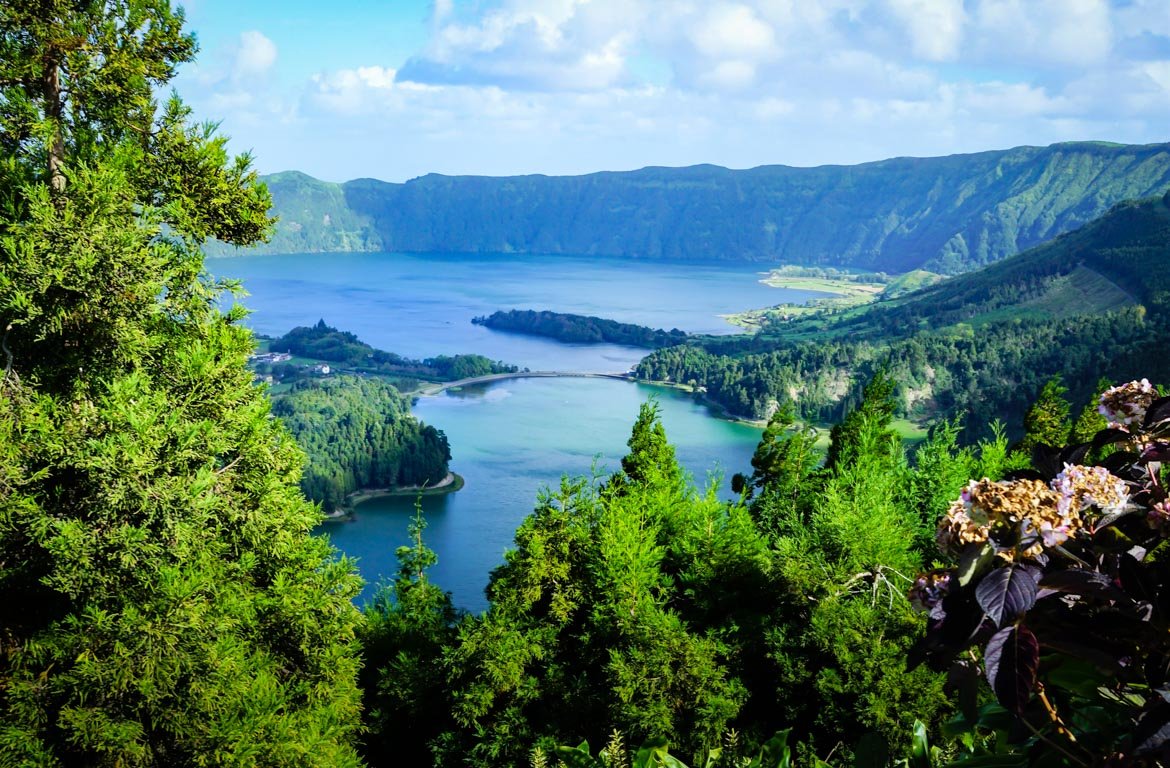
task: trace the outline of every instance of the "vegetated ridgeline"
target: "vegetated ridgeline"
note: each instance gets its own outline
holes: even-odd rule
[[[437,485],[447,477],[451,454],[447,438],[443,432],[419,421],[410,414],[409,400],[390,384],[376,378],[349,376],[333,376],[328,378],[300,380],[287,392],[274,395],[272,413],[280,418],[306,455],[305,471],[301,479],[301,487],[307,497],[321,503],[325,512],[332,512],[344,505],[347,495],[363,489]]]
[[[500,361],[493,361],[481,355],[471,354],[448,356],[442,355],[420,361],[409,359],[393,353],[377,349],[360,340],[355,334],[329,326],[323,319],[313,326],[302,326],[292,329],[286,334],[270,341],[269,348],[274,351],[290,353],[297,356],[336,363],[351,371],[404,378],[445,381],[502,373],[515,373],[519,368]]]
[[[1027,404],[1048,377],[1061,372],[1075,398],[1085,398],[1102,375],[1118,381],[1143,374],[1170,379],[1170,364],[1161,350],[1170,338],[1170,283],[1165,276],[1170,259],[1170,193],[1162,197],[1120,204],[1098,221],[1003,262],[891,300],[836,314],[810,316],[768,326],[757,336],[706,338],[652,353],[638,365],[635,374],[642,379],[688,382],[705,387],[707,397],[737,415],[762,418],[780,403],[792,402],[803,419],[835,422],[858,403],[863,384],[876,369],[886,367],[898,382],[898,410],[918,418],[962,415],[973,436],[985,435],[994,418],[1017,424]]]
[[[1170,183],[1170,144],[1132,145],[1079,142],[932,158],[899,158],[853,166],[790,167],[773,165],[738,171],[709,165],[562,176],[483,177],[428,175],[398,185],[365,178],[333,185],[293,171],[265,177],[280,219],[273,240],[247,252],[286,253],[364,250],[391,251],[614,255],[623,257],[761,261],[844,266],[898,273],[920,268],[952,274],[999,260],[1091,221],[1120,201],[1162,193]],[[215,255],[233,254],[234,249],[214,245],[210,250]]]
[[[609,343],[655,349],[683,343],[689,338],[686,333],[676,328],[669,331],[597,317],[548,311],[520,310],[513,309],[473,318],[472,322],[492,329],[552,338],[558,341],[572,343]]]

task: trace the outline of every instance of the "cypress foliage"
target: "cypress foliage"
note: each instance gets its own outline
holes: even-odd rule
[[[1072,426],[1069,421],[1070,405],[1065,396],[1068,390],[1062,383],[1060,375],[1051,377],[1044,385],[1035,401],[1027,411],[1024,417],[1024,436],[1019,447],[1023,452],[1030,452],[1039,445],[1056,446],[1064,445],[1068,440]]]
[[[160,109],[151,96],[194,51],[194,39],[181,33],[182,14],[155,0],[77,4],[47,0],[3,6],[0,15],[0,95],[5,106],[0,138],[0,330],[4,329],[5,369],[0,380],[0,666],[0,765],[355,765],[352,738],[358,725],[357,664],[351,641],[359,616],[349,602],[358,585],[350,562],[337,561],[327,544],[308,535],[320,516],[296,488],[303,459],[244,367],[252,342],[238,311],[218,312],[219,285],[203,275],[200,243],[209,236],[244,245],[266,233],[268,197],[242,158],[228,159],[222,138],[189,122],[177,97]]]

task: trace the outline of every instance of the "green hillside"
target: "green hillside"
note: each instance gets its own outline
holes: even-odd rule
[[[1048,377],[1061,372],[1074,397],[1084,400],[1100,378],[1165,377],[1170,365],[1162,351],[1170,335],[1170,280],[1164,274],[1170,259],[1170,196],[1119,204],[1100,220],[1039,247],[973,273],[962,275],[893,299],[834,314],[808,316],[770,324],[754,336],[708,339],[652,353],[638,367],[637,374],[645,379],[693,382],[712,400],[740,416],[761,417],[789,401],[808,419],[828,421],[838,419],[858,402],[862,384],[884,365],[899,383],[899,409],[914,418],[963,417],[971,428],[985,430],[995,417],[1017,422]]]
[[[1054,318],[1103,312],[1138,303],[1162,302],[1159,293],[1169,287],[1162,276],[1170,234],[1170,211],[1166,210],[1170,195],[1119,204],[1097,221],[1036,248],[982,270],[915,291],[895,300],[866,307],[865,311],[833,323],[835,332],[853,334],[871,332],[885,337],[902,336],[916,330],[942,328],[965,322],[980,326],[1000,318]]]
[[[770,165],[739,171],[708,165],[558,177],[536,175],[498,178],[429,175],[398,185],[365,178],[339,185],[319,182],[296,172],[266,177],[280,220],[275,237],[255,252],[275,253],[360,250],[608,255],[635,258],[738,260],[844,266],[898,273],[921,268],[950,275],[993,262],[1090,222],[1120,201],[1163,193],[1170,185],[1170,144],[1136,146],[1100,143],[1069,143],[935,158],[899,158],[859,165],[804,168]],[[212,253],[223,254],[230,250],[213,246]]]
[[[269,241],[245,250],[218,243],[207,248],[211,255],[234,255],[242,253],[295,253],[369,251],[379,250],[381,242],[370,217],[355,211],[348,206],[343,185],[321,181],[298,171],[287,171],[263,177],[273,199],[272,213],[278,218]]]

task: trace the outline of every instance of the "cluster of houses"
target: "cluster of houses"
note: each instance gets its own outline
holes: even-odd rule
[[[276,363],[289,361],[291,358],[291,353],[270,352],[259,354],[251,354],[249,360],[255,363]]]
[[[249,359],[252,364],[256,365],[284,363],[291,360],[291,353],[285,352],[269,352],[251,355]],[[331,373],[331,367],[326,363],[319,363],[309,366],[302,366],[301,371],[314,375],[327,376]],[[271,384],[275,378],[271,375],[261,375],[257,373],[256,380]]]

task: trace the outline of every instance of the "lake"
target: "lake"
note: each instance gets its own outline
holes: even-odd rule
[[[675,327],[688,332],[725,334],[739,332],[718,315],[787,302],[800,302],[821,294],[768,287],[759,282],[763,266],[678,262],[650,262],[611,258],[346,253],[240,257],[208,260],[208,268],[215,274],[242,279],[251,295],[241,302],[255,312],[248,322],[257,332],[275,336],[322,319],[331,325],[352,332],[372,346],[416,359],[471,352],[534,370],[617,372],[628,370],[645,354],[645,350],[613,345],[568,345],[546,339],[503,333],[472,324],[471,318],[509,309],[549,310],[596,316],[668,330]]]
[[[415,358],[472,352],[535,370],[612,372],[629,370],[647,351],[615,345],[576,345],[494,331],[470,323],[471,318],[501,309],[549,309],[701,333],[735,333],[718,315],[785,302],[803,302],[821,294],[772,288],[759,283],[760,269],[747,265],[631,261],[605,258],[378,254],[310,254],[209,260],[213,274],[242,279],[250,295],[241,302],[253,311],[247,322],[258,332],[273,335],[322,319],[382,349]],[[685,392],[615,380],[569,378],[511,379],[416,400],[414,415],[448,434],[453,454],[451,469],[464,477],[467,485],[458,493],[422,499],[428,526],[424,539],[440,558],[431,577],[453,595],[456,606],[477,612],[487,606],[482,590],[510,544],[516,527],[533,509],[540,489],[558,486],[561,477],[614,472],[618,467],[640,404],[655,396],[680,461],[703,486],[711,472],[723,472],[719,495],[730,499],[729,479],[735,472],[748,471],[760,429],[719,419]],[[358,505],[354,521],[330,523],[321,528],[343,552],[356,558],[367,585],[361,599],[368,599],[377,581],[396,572],[395,548],[407,542],[406,528],[415,504],[410,497],[383,497]]]
[[[607,475],[617,470],[640,405],[652,396],[658,400],[664,425],[681,463],[695,474],[700,485],[707,485],[709,472],[722,471],[721,496],[731,499],[730,476],[739,471],[750,471],[750,459],[759,440],[760,428],[713,418],[690,395],[681,391],[614,380],[531,378],[481,385],[418,400],[414,412],[420,419],[445,431],[453,448],[452,469],[464,477],[466,485],[459,493],[422,497],[428,527],[423,538],[439,557],[431,577],[452,595],[457,606],[477,611],[486,607],[483,592],[490,570],[500,563],[520,522],[533,510],[539,490],[558,486],[561,476]],[[414,513],[414,498],[397,496],[372,499],[356,506],[354,522],[332,522],[323,527],[342,551],[357,558],[368,581],[395,572],[395,547],[407,544],[407,525]],[[373,584],[368,585],[361,599],[371,596]]]

